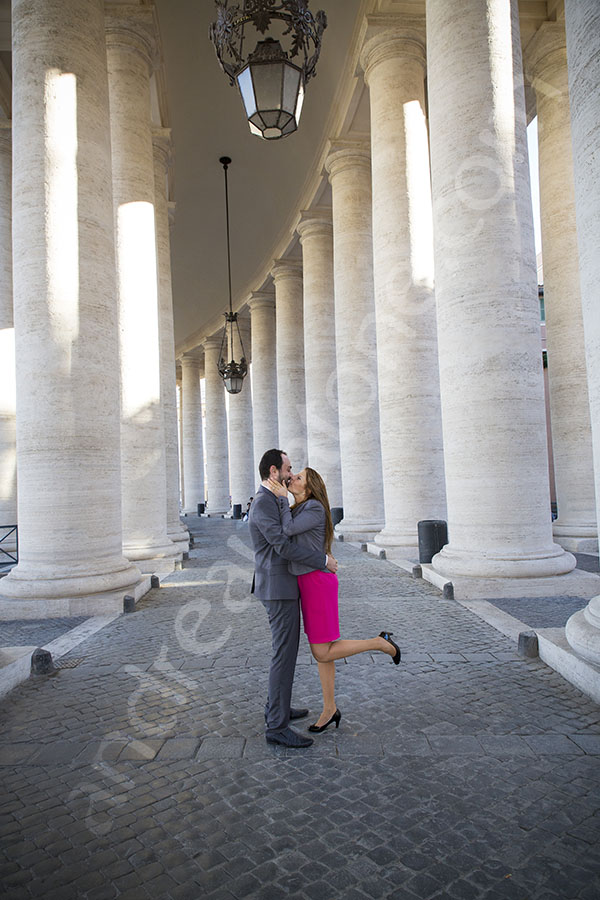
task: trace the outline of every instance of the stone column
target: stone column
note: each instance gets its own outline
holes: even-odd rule
[[[306,411],[303,319],[303,288],[302,265],[301,260],[281,259],[275,261],[271,272],[275,288],[276,312],[277,403],[279,432],[278,446],[286,451],[296,471],[304,467],[307,461],[306,436]]]
[[[150,77],[154,47],[152,9],[127,7],[127,15],[121,18],[116,6],[106,18],[113,171],[113,187],[117,248],[117,269],[120,327],[123,544],[126,557],[136,560],[176,557],[182,550],[167,537],[165,433],[162,409],[154,205],[155,201],[154,167],[150,115]]]
[[[370,95],[373,204],[373,249],[381,446],[384,481],[385,527],[375,540],[381,546],[418,546],[417,524],[420,519],[446,519],[444,468],[434,291],[433,238],[428,138],[425,111],[425,17],[403,17],[392,27],[379,24],[390,17],[369,16],[369,31],[360,57]]]
[[[250,378],[247,374],[240,394],[229,394],[228,424],[229,470],[232,505],[241,504],[244,514],[249,498],[254,495],[258,479],[254,461],[252,399]],[[238,322],[246,359],[249,364],[251,360],[250,323],[249,316],[238,314]],[[234,335],[234,359],[239,362],[242,352],[236,331]]]
[[[206,465],[208,512],[210,516],[219,515],[230,511],[229,464],[227,438],[226,393],[223,381],[218,371],[218,362],[220,357],[221,335],[206,339],[203,343],[205,354],[205,408],[206,424],[205,428],[206,450]]]
[[[574,178],[581,289],[594,458],[597,520],[600,515],[600,306],[598,292],[600,281],[600,260],[598,250],[600,243],[600,133],[598,113],[600,106],[600,8],[596,0],[565,0],[565,10],[570,108],[574,167]],[[582,656],[600,666],[600,595],[591,600],[587,607],[570,618],[566,627],[566,636],[572,647]]]
[[[15,344],[13,312],[11,200],[12,167],[11,156],[12,146],[10,121],[0,121],[0,526],[17,524],[16,437],[16,420]],[[0,548],[12,553],[16,547],[15,535],[3,539]],[[9,561],[0,551],[0,563]],[[7,532],[0,528],[0,540]]]
[[[335,333],[332,211],[326,208],[314,208],[302,213],[298,228],[303,254],[304,339],[308,464],[321,474],[326,484],[331,507],[341,516],[342,512],[342,486],[341,475]]]
[[[339,425],[344,517],[335,530],[349,540],[372,540],[384,525],[381,450],[379,426],[378,386],[373,277],[372,234],[372,203],[370,157],[368,145],[358,141],[342,140],[333,142],[326,164],[332,188],[333,209],[335,303],[335,321],[339,414]]]
[[[186,514],[197,515],[198,504],[205,504],[203,435],[201,391],[200,383],[201,371],[203,374],[203,362],[195,354],[181,356],[182,379],[181,392],[181,464],[183,475],[183,509]]]
[[[101,0],[51,0],[33,5],[27,0],[14,0],[12,7],[13,53],[13,267],[17,402],[19,565],[0,581],[0,596],[16,600],[15,617],[22,615],[64,615],[94,614],[117,602],[139,582],[140,571],[122,556],[121,539],[119,432],[118,334],[115,279],[108,94],[104,37],[104,6]]]
[[[428,79],[435,245],[436,293],[448,514],[449,543],[433,560],[434,569],[446,576],[521,577],[563,574],[573,569],[576,559],[552,541],[536,267],[527,154],[525,116],[517,1],[494,0],[457,7],[442,0],[427,0]]]
[[[180,498],[177,421],[176,376],[170,250],[170,214],[167,191],[167,178],[171,147],[170,129],[153,128],[156,242],[157,254],[161,392],[165,438],[167,534],[172,541],[181,543],[181,550],[186,551],[189,547],[189,534],[180,519],[179,496]]]
[[[585,356],[576,225],[565,31],[562,24],[546,22],[540,28],[527,46],[527,65],[536,96],[538,124],[541,221],[544,264],[544,290],[553,453],[558,515],[553,527],[555,539],[567,550],[594,552],[598,550],[590,415]]]
[[[254,459],[257,472],[260,460],[265,451],[269,449],[278,448],[278,421],[277,396],[275,299],[272,292],[253,292],[248,303],[251,315],[252,357],[252,395],[254,438]]]

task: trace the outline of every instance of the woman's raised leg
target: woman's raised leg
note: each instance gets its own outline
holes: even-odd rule
[[[332,662],[338,659],[345,658],[364,652],[377,651],[383,652],[393,657],[396,652],[391,644],[380,636],[372,639],[358,640],[345,640],[341,639],[333,642],[317,644],[310,644],[312,654],[319,664]]]

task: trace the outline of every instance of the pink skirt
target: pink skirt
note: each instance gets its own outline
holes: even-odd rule
[[[304,630],[310,643],[326,643],[337,640],[340,636],[338,610],[338,577],[333,573],[316,570],[307,574],[298,576]]]

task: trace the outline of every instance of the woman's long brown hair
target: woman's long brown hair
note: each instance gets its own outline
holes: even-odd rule
[[[330,555],[334,533],[334,530],[328,496],[325,484],[319,473],[315,470],[309,467],[305,467],[306,477],[306,482],[308,493],[304,500],[296,506],[299,506],[307,500],[312,497],[317,500],[323,505],[326,517],[325,528],[325,552]]]

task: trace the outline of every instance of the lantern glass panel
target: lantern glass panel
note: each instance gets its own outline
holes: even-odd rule
[[[281,103],[283,72],[283,67],[281,63],[277,62],[276,63],[260,64],[251,64],[252,77],[254,84],[254,88],[258,111],[281,109]]]
[[[245,108],[247,117],[250,118],[256,111],[257,107],[250,67],[248,66],[240,72],[237,77],[237,81]]]
[[[301,79],[298,93],[298,97],[296,106],[295,115],[296,127],[299,123],[300,117],[302,109],[304,98],[304,87],[303,80]]]
[[[294,115],[297,103],[297,96],[301,74],[300,70],[291,65],[287,64],[284,67],[283,103],[282,106],[285,111]]]

